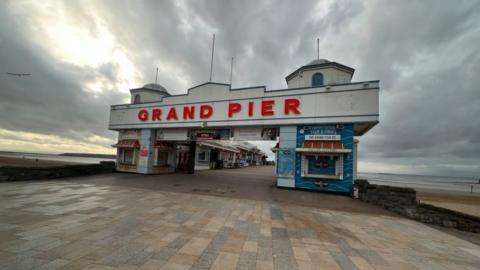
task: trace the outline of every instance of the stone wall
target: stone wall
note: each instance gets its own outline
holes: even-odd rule
[[[100,164],[89,164],[69,165],[50,167],[0,167],[0,181],[12,181],[25,180],[48,179],[77,176],[104,173],[115,172],[115,162],[100,162]]]
[[[358,199],[371,204],[378,205],[386,209],[391,211],[421,222],[431,224],[447,227],[451,227],[470,232],[480,233],[480,217],[473,216],[459,212],[423,203],[419,203],[416,198],[416,193],[415,189],[370,184],[367,180],[355,180],[355,188],[358,189]]]

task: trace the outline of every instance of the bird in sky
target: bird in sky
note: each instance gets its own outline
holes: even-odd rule
[[[29,76],[32,74],[24,73],[12,73],[8,72],[5,74],[9,75],[21,77],[24,76]]]

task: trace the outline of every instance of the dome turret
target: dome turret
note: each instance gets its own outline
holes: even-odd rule
[[[164,87],[159,84],[155,83],[149,83],[147,84],[146,84],[141,88],[146,89],[153,90],[163,92],[169,94],[165,87]]]
[[[326,85],[343,84],[350,83],[354,72],[353,68],[325,59],[316,59],[299,68],[286,77],[286,81],[289,88],[318,87],[322,87]]]
[[[324,64],[330,62],[326,59],[317,59],[313,60],[306,65],[306,66],[313,65]]]
[[[131,103],[135,104],[139,103],[148,102],[160,101],[166,96],[171,96],[165,87],[161,86],[160,84],[154,83],[149,83],[139,88],[133,89],[130,90],[131,94]]]

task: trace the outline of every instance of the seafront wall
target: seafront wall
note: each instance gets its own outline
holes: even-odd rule
[[[358,199],[371,204],[378,205],[388,210],[402,215],[407,217],[424,223],[456,228],[465,231],[480,233],[480,218],[459,212],[423,203],[418,202],[416,198],[416,191],[411,188],[405,188],[371,184],[366,180],[355,180],[355,187],[358,191]]]
[[[49,179],[96,174],[114,172],[115,168],[115,162],[103,161],[98,164],[89,164],[69,165],[50,167],[0,167],[0,181],[13,181],[26,180]]]

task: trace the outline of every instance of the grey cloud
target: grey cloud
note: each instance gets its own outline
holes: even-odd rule
[[[229,82],[230,56],[235,56],[234,87],[266,85],[268,89],[286,88],[284,76],[316,57],[316,37],[320,38],[321,57],[355,67],[354,81],[381,79],[381,123],[361,138],[361,161],[407,166],[414,173],[475,175],[479,173],[480,155],[480,93],[478,89],[480,64],[480,3],[476,1],[388,1],[335,1],[325,11],[320,1],[187,1],[184,7],[175,2],[161,1],[107,1],[82,4],[63,2],[70,19],[96,35],[100,28],[91,17],[99,13],[105,26],[115,35],[115,45],[125,53],[139,71],[138,75],[146,83],[154,80],[156,66],[160,67],[159,82],[175,94],[185,93],[187,88],[208,81],[211,35],[216,32],[214,81]],[[29,38],[24,27],[29,18],[14,18],[6,8],[0,8],[0,61],[2,69],[23,70],[27,69],[34,75],[26,80],[0,76],[0,127],[7,129],[53,134],[81,140],[86,136],[98,135],[113,138],[114,133],[106,130],[109,105],[123,102],[127,95],[124,89],[117,89],[119,68],[112,62],[106,62],[97,69],[83,68],[52,59]],[[86,93],[81,84],[98,79],[109,81],[114,87],[96,97]]]
[[[105,123],[108,118],[108,104],[121,102],[123,96],[117,92],[108,92],[99,99],[86,94],[80,84],[82,78],[91,76],[92,71],[76,67],[47,57],[47,53],[38,47],[33,45],[20,31],[16,31],[21,25],[9,22],[9,14],[1,14],[7,9],[1,9],[0,16],[4,20],[0,24],[0,60],[2,64],[0,80],[0,127],[5,129],[63,136],[81,141],[87,136],[97,135],[102,136],[110,136],[114,134],[105,130]],[[4,74],[11,71],[32,73],[32,76],[19,78]]]

